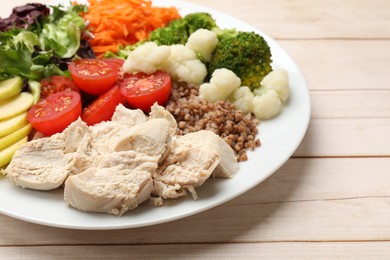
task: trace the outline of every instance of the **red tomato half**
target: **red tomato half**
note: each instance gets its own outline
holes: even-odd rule
[[[102,60],[107,63],[108,63],[108,64],[113,66],[115,68],[119,70],[121,69],[123,65],[125,60],[124,59],[116,58],[106,58]]]
[[[170,75],[164,72],[158,71],[152,75],[148,75],[144,73],[139,73],[131,75],[126,75],[123,81],[120,85],[120,89],[128,104],[134,108],[138,108],[146,112],[149,111],[151,106],[156,102],[160,105],[165,104],[169,97],[171,92],[171,80]]]
[[[110,120],[118,104],[124,104],[124,99],[118,87],[115,86],[107,92],[101,95],[92,103],[87,107],[84,110],[81,117],[88,125],[93,125],[100,122]]]
[[[81,114],[82,109],[81,104],[81,98],[79,93],[74,91],[66,90],[51,95],[32,106],[28,112],[27,117],[28,120],[36,130],[48,136],[57,133],[61,132],[70,124],[78,118]]]
[[[89,94],[100,94],[104,93],[114,86],[117,80],[119,68],[108,63],[103,60],[99,59],[82,59],[73,61],[69,64],[68,68],[72,78],[78,88]]]
[[[79,92],[79,90],[71,79],[67,77],[54,75],[49,78],[45,78],[40,81],[41,87],[41,98],[45,98],[52,94],[66,90],[71,90]]]

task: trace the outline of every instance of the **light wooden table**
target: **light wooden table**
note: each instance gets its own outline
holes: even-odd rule
[[[267,180],[248,192],[229,202],[200,214],[170,223],[141,228],[111,231],[83,231],[52,228],[24,222],[0,214],[0,259],[109,258],[150,258],[155,257],[197,259],[209,258],[264,259],[390,259],[390,0],[321,0],[250,0],[232,1],[188,0],[226,13],[248,22],[271,36],[289,52],[301,68],[307,80],[312,100],[312,118],[307,134],[301,145],[288,162]],[[2,14],[8,13],[12,6],[28,1],[1,1],[0,8]]]

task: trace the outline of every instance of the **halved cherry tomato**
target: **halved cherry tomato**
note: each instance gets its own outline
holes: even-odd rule
[[[27,117],[28,120],[37,131],[41,132],[45,135],[49,136],[53,134],[61,132],[70,124],[78,118],[81,114],[82,109],[81,104],[81,98],[79,93],[74,91],[68,90],[63,91],[55,93],[40,101],[36,104],[32,106],[28,112]]]
[[[74,83],[69,77],[63,76],[54,75],[49,78],[45,78],[40,81],[41,89],[41,98],[44,98],[43,99],[52,94],[66,90],[72,90],[78,92],[79,92],[79,90]]]
[[[124,99],[118,87],[114,85],[114,87],[105,93],[101,95],[92,103],[84,109],[81,117],[83,121],[84,121],[89,125],[93,125],[100,122],[110,120],[115,111],[117,105],[124,103]]]
[[[114,86],[117,80],[118,74],[119,69],[103,60],[99,59],[82,59],[73,61],[69,64],[68,68],[72,78],[76,85],[78,87],[85,92],[91,94],[100,94],[104,93]]]
[[[148,112],[153,104],[156,102],[160,105],[165,104],[169,97],[171,92],[171,80],[170,75],[166,73],[161,71],[157,71],[156,73],[150,75],[143,73],[139,73],[130,75],[126,75],[123,81],[120,85],[120,89],[128,104],[134,108],[138,108],[146,112]]]
[[[124,59],[116,58],[106,58],[102,60],[107,63],[108,63],[108,64],[113,66],[115,68],[119,70],[121,69],[123,65],[125,60]]]

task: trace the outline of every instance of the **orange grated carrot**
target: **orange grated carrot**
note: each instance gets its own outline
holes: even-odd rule
[[[88,30],[95,36],[90,42],[91,46],[98,57],[101,57],[106,51],[117,52],[120,46],[134,44],[139,41],[145,39],[149,36],[150,32],[157,28],[164,27],[172,20],[180,18],[177,8],[171,7],[167,8],[163,7],[153,7],[151,0],[89,0],[88,13],[83,14],[83,18],[89,21]]]

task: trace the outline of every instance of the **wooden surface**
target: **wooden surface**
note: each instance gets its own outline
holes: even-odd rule
[[[120,258],[149,259],[156,258],[211,259],[390,259],[390,42],[390,1],[386,0],[316,0],[250,0],[232,1],[187,0],[194,3],[210,7],[248,22],[277,40],[291,55],[302,69],[308,83],[312,100],[312,118],[307,134],[299,148],[283,167],[261,184],[234,200],[200,214],[173,222],[141,228],[111,231],[86,231],[59,229],[23,222],[0,214],[0,259],[55,259]],[[7,14],[13,6],[27,1],[1,1],[1,14]]]

